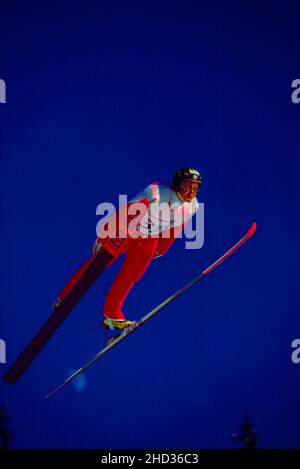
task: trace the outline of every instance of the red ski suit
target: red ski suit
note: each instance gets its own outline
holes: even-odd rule
[[[143,275],[147,269],[152,259],[163,255],[181,233],[185,223],[175,227],[167,226],[164,227],[164,237],[162,237],[161,229],[155,234],[148,234],[147,237],[129,238],[120,252],[111,262],[109,266],[121,255],[125,253],[125,258],[120,270],[114,280],[106,297],[104,305],[104,314],[107,318],[120,320],[125,319],[122,309],[123,304],[128,294],[134,285]],[[174,200],[177,205],[183,205],[172,190],[156,183],[149,186],[140,194],[135,198],[135,202],[147,197],[149,203],[154,202],[168,201],[169,207]],[[192,213],[189,214],[188,219],[197,210],[198,205],[196,200],[197,207],[193,204]]]
[[[104,314],[107,318],[114,319],[124,319],[124,315],[122,311],[123,304],[128,294],[134,285],[143,275],[151,262],[152,259],[163,255],[181,233],[186,223],[198,209],[198,203],[196,198],[189,204],[180,201],[174,191],[170,188],[155,183],[150,185],[131,202],[147,201],[147,204],[167,202],[169,208],[169,212],[177,212],[181,210],[184,212],[183,223],[172,225],[168,221],[164,220],[156,219],[156,226],[150,228],[150,235],[149,230],[148,220],[151,220],[151,216],[144,223],[140,223],[141,236],[137,238],[128,237],[121,248],[108,265],[108,267],[113,264],[117,258],[124,254],[125,258],[120,270],[117,275],[106,297],[104,305]],[[59,298],[63,300],[93,260],[97,252],[97,247],[100,249],[107,239],[102,237],[100,232],[94,246],[95,252],[79,270],[75,273],[71,279],[60,293]]]
[[[106,297],[104,305],[104,316],[111,319],[125,319],[122,310],[123,304],[128,294],[134,285],[143,275],[154,257],[162,255],[162,250],[166,251],[170,245],[174,242],[175,238],[166,239],[140,238],[135,239],[129,238],[123,249],[112,261],[109,266],[125,252],[125,258],[120,270],[114,280]]]

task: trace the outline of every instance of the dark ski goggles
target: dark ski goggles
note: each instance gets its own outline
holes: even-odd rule
[[[181,187],[186,191],[191,190],[196,194],[198,193],[200,189],[202,184],[201,181],[199,181],[187,180],[189,179],[185,180],[181,183]]]

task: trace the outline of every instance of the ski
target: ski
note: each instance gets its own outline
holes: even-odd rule
[[[256,230],[256,223],[253,223],[245,235],[237,243],[218,259],[208,267],[199,275],[189,283],[174,293],[152,310],[141,319],[133,324],[116,337],[90,360],[90,361],[76,371],[61,384],[58,386],[48,394],[46,396],[47,399],[52,396],[60,390],[67,384],[74,379],[101,358],[105,354],[129,335],[136,330],[166,306],[189,289],[199,281],[205,277],[232,255],[236,251],[253,236]]]
[[[23,374],[66,318],[97,278],[105,269],[115,256],[117,256],[127,240],[127,225],[128,219],[127,212],[131,204],[130,203],[121,208],[119,213],[119,217],[115,227],[116,232],[114,237],[108,237],[103,241],[99,250],[88,259],[82,267],[78,269],[60,293],[53,306],[52,312],[50,317],[15,361],[2,378],[9,384],[15,384]],[[140,202],[148,206],[148,201],[143,198]]]

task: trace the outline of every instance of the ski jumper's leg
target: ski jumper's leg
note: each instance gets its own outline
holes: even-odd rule
[[[104,305],[104,316],[111,319],[120,320],[125,320],[124,315],[121,309],[124,302],[129,292],[133,286],[143,275],[147,269],[152,259],[156,249],[158,241],[158,239],[145,238],[144,240],[138,239],[131,239],[126,252],[126,256],[121,268],[116,277],[106,297]]]

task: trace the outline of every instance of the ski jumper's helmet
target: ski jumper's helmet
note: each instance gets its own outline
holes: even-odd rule
[[[174,191],[178,190],[183,181],[188,180],[199,182],[199,183],[201,187],[202,182],[202,178],[199,171],[196,169],[192,167],[187,167],[177,170],[173,178],[171,186]]]

